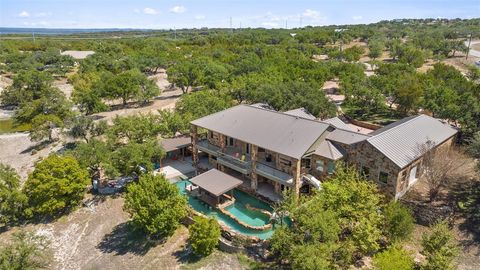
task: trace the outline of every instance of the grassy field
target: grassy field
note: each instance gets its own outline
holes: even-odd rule
[[[3,119],[5,120],[0,120],[0,134],[10,133],[17,132],[29,131],[31,129],[31,125],[27,124],[26,124],[15,126],[12,119]]]

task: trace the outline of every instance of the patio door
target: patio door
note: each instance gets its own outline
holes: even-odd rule
[[[417,179],[417,166],[415,166],[410,169],[409,180],[408,184],[409,186],[413,184],[417,181],[418,177]]]

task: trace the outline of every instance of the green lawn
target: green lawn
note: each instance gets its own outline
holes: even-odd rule
[[[13,121],[12,119],[4,119],[0,120],[0,134],[10,133],[17,132],[28,131],[31,129],[31,125],[27,124],[20,125],[16,126],[14,126]]]

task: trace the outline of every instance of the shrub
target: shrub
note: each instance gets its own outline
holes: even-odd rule
[[[392,246],[382,252],[377,254],[373,258],[373,264],[377,269],[382,270],[389,270],[393,269],[398,270],[409,270],[413,269],[415,265],[413,259],[409,253],[400,247]]]
[[[400,203],[398,202],[389,202],[385,207],[383,212],[385,220],[385,233],[388,238],[392,241],[403,240],[407,239],[411,234],[414,226],[414,219],[409,209]]]
[[[27,269],[31,270],[40,269],[47,269],[48,263],[50,259],[50,253],[48,249],[49,243],[44,237],[35,235],[36,234],[29,232],[21,231],[13,234],[11,243],[0,248],[0,269],[7,269],[16,270]]]
[[[444,270],[455,269],[453,262],[458,254],[458,247],[455,242],[453,234],[450,230],[446,222],[441,222],[434,225],[430,234],[424,234],[422,237],[422,245],[423,249],[422,253],[426,258],[426,263],[421,269],[428,270],[433,270],[440,269]]]
[[[83,198],[87,186],[89,182],[88,172],[82,168],[74,157],[70,156],[66,156],[62,157],[57,155],[51,155],[37,164],[34,171],[29,177],[25,184],[24,191],[28,198],[28,207],[26,211],[27,216],[33,214],[54,216],[66,209],[78,205]]]
[[[220,227],[217,221],[213,218],[195,217],[195,223],[189,227],[190,235],[190,242],[194,253],[201,256],[206,256],[212,253],[218,244],[218,240],[220,236],[221,232]]]
[[[0,164],[0,224],[9,224],[17,222],[21,216],[28,199],[19,189],[20,185],[20,181],[19,177],[13,168],[7,165]]]
[[[138,183],[131,184],[127,189],[127,193],[125,199],[124,209],[132,216],[132,220],[135,225],[143,230],[151,236],[156,237],[169,236],[173,234],[180,224],[180,220],[186,216],[187,212],[187,205],[186,198],[181,194],[176,186],[169,183],[162,174],[155,176],[147,174],[140,177]]]

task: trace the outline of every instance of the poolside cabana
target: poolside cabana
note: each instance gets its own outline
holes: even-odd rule
[[[234,177],[224,173],[216,169],[211,169],[211,170],[196,176],[189,180],[194,185],[198,187],[199,191],[197,196],[201,200],[210,205],[214,207],[228,203],[229,204],[234,201],[233,193],[233,189],[239,186],[244,182]]]

